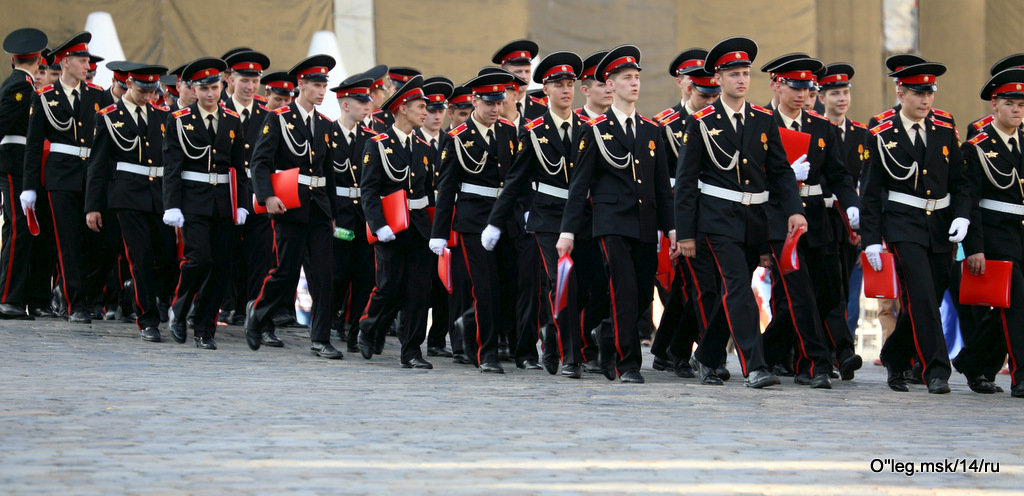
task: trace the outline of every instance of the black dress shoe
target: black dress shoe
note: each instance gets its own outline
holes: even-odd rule
[[[387,333],[378,333],[374,341],[373,352],[376,355],[380,355],[383,353],[386,341]]]
[[[347,344],[346,347],[346,351],[350,353],[360,353],[360,350],[357,344]]]
[[[641,384],[645,383],[645,380],[641,373],[637,370],[631,370],[623,373],[620,378],[621,382],[626,383],[630,383]]]
[[[29,312],[31,316],[38,318],[56,318],[57,314],[48,307],[40,306],[31,308],[30,312]]]
[[[368,335],[368,331],[360,331],[358,337],[358,346],[360,353],[363,358],[368,360],[372,358],[374,349],[374,345],[370,340],[370,336]]]
[[[794,375],[794,383],[800,385],[810,385],[812,381],[811,377],[807,374],[802,373]]]
[[[1011,387],[1011,396],[1017,398],[1024,398],[1024,383]]]
[[[453,352],[453,363],[467,365],[473,365],[473,361],[469,357],[469,356],[464,353],[458,352]]]
[[[723,381],[727,381],[731,378],[731,374],[725,365],[723,360],[723,363],[717,367],[715,371],[719,378]]]
[[[946,394],[951,392],[949,385],[947,380],[942,378],[934,378],[928,381],[928,392],[931,394]]]
[[[890,368],[888,371],[888,376],[887,381],[888,385],[893,391],[902,392],[908,392],[909,388],[906,381],[905,374],[906,371],[900,370],[895,370]]]
[[[202,336],[200,337],[194,337],[194,343],[196,348],[211,350],[217,350],[216,342],[213,337],[208,337]]]
[[[262,344],[266,346],[282,348],[284,347],[284,343],[276,336],[275,331],[267,331],[262,334]]]
[[[695,378],[696,375],[692,367],[687,363],[681,360],[676,362],[674,366],[673,371],[677,377],[684,378]]]
[[[744,385],[751,388],[763,388],[778,384],[780,383],[779,378],[766,369],[757,369],[748,374],[744,382]]]
[[[185,326],[179,322],[172,320],[169,323],[169,327],[171,334],[173,340],[179,344],[185,343],[187,336],[187,330]]]
[[[311,353],[323,358],[332,359],[342,359],[343,356],[342,352],[336,349],[329,343],[319,343],[313,342],[310,348]]]
[[[985,379],[984,375],[979,375],[974,378],[968,377],[968,385],[972,391],[982,394],[993,394],[997,392],[994,384]]]
[[[716,385],[720,386],[725,384],[718,375],[715,369],[705,366],[694,357],[691,357],[689,363],[691,368],[695,371],[697,376],[700,380],[701,384],[708,385]]]
[[[863,364],[863,360],[859,355],[853,354],[842,361],[840,365],[840,378],[844,381],[853,380],[855,373],[855,371],[860,369]]]
[[[6,303],[0,303],[0,319],[19,319],[23,320],[31,317],[25,312],[25,307]]]
[[[914,364],[916,365],[907,373],[906,381],[911,384],[916,384],[923,385],[924,381],[922,377],[922,366]]]
[[[144,341],[155,342],[161,342],[161,335],[159,330],[155,327],[146,327],[140,331],[140,336]]]
[[[582,374],[580,366],[576,364],[566,364],[561,366],[559,373],[561,376],[570,378],[577,379],[581,378]]]
[[[421,358],[414,358],[406,362],[402,362],[402,368],[427,369],[433,369],[433,365],[429,362]]]
[[[249,348],[254,351],[258,350],[261,346],[262,342],[262,333],[257,330],[250,330],[246,329],[245,332],[246,341]]]
[[[549,326],[543,326],[540,330],[540,335],[542,342],[542,360],[544,368],[548,373],[553,375],[558,372],[560,359],[557,350],[557,337],[555,331]]]
[[[294,316],[284,310],[276,315],[271,318],[272,321],[275,326],[280,328],[289,327],[296,324],[296,320]]]
[[[673,362],[665,358],[655,356],[652,364],[652,368],[657,371],[673,370],[674,366]]]
[[[516,364],[517,368],[521,369],[530,370],[540,370],[543,368],[536,360],[528,359],[522,360],[517,360]]]
[[[244,324],[244,328],[248,333],[249,331],[258,332],[258,323],[256,319],[254,306],[255,304],[255,300],[250,300],[246,305]],[[254,349],[258,349],[258,344]],[[252,347],[251,343],[249,347]]]
[[[452,351],[446,347],[427,347],[427,355],[433,357],[453,357]]]
[[[87,324],[92,322],[92,319],[89,313],[85,311],[78,311],[71,314],[68,318],[68,323],[80,323]]]
[[[772,374],[779,377],[791,377],[795,376],[794,371],[781,364],[776,364],[772,367],[771,372]]]
[[[504,370],[501,365],[497,362],[485,362],[480,365],[480,372],[485,373],[504,374]]]
[[[830,376],[826,373],[822,373],[815,376],[809,383],[810,388],[815,389],[832,389],[832,384]]]
[[[597,360],[591,360],[583,362],[582,367],[583,372],[588,373],[596,374],[601,372],[600,366],[598,365]]]

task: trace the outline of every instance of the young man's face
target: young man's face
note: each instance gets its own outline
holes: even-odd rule
[[[808,96],[805,100],[803,106],[804,110],[813,110],[819,93],[818,90],[812,88],[808,90]]]
[[[372,110],[370,111],[380,109],[382,104],[387,100],[388,96],[387,90],[383,87],[379,87],[372,89],[370,94],[372,100],[371,104]]]
[[[841,88],[829,89],[819,92],[818,97],[825,107],[827,113],[831,115],[845,116],[848,110],[850,102],[850,87],[839,87]]]
[[[1011,99],[1007,98],[993,98],[991,102],[993,109],[993,115],[999,127],[1005,129],[1014,129],[1021,125],[1022,119],[1024,119],[1024,99],[1016,98]]]
[[[475,116],[478,121],[486,126],[490,126],[497,121],[501,114],[504,100],[494,101],[486,101],[478,97],[474,97],[473,103]]]
[[[258,91],[259,83],[259,78],[251,76],[244,76],[237,72],[233,72],[231,78],[233,82],[234,91],[233,96],[241,102],[246,103],[250,102]]]
[[[446,111],[443,109],[437,109],[433,110],[428,110],[422,127],[432,134],[437,134],[443,123]]]
[[[217,82],[215,83],[194,86],[195,93],[200,106],[209,111],[215,110],[221,97],[222,82]]]
[[[714,103],[718,99],[719,93],[704,93],[691,87],[691,90],[690,97],[688,102],[691,108],[699,110]]]
[[[780,84],[778,94],[780,108],[784,110],[788,113],[793,113],[803,109],[805,102],[809,100],[809,92],[807,88],[795,88],[791,87],[786,84]]]
[[[57,82],[62,74],[62,70],[55,70],[47,69],[46,74],[44,78],[44,85],[53,84]]]
[[[680,89],[680,93],[683,100],[688,100],[690,96],[693,91],[692,85],[690,83],[690,78],[686,75],[682,75],[674,78],[676,86]]]
[[[930,91],[918,91],[909,89],[901,86],[897,94],[899,100],[902,105],[903,112],[913,120],[918,121],[927,117],[932,108],[934,97],[934,92]]]
[[[299,99],[309,104],[316,105],[320,105],[324,98],[327,90],[328,82],[318,82],[305,80],[301,80],[299,84],[300,92]]]
[[[640,74],[638,70],[630,68],[621,70],[606,78],[606,82],[612,89],[615,99],[621,101],[628,103],[634,103],[638,100],[640,85]]]
[[[516,65],[504,64],[502,68],[510,72],[525,81],[531,81],[532,77],[532,66],[529,64]]]
[[[731,98],[744,98],[748,90],[750,81],[750,71],[749,67],[737,67],[722,70],[717,72],[715,78],[722,89],[722,94]]]
[[[549,105],[553,108],[559,110],[565,110],[571,107],[575,91],[574,80],[570,79],[564,79],[544,84],[544,91],[548,98]]]
[[[581,89],[591,107],[607,108],[613,103],[613,95],[612,88],[606,84],[593,79],[588,79],[585,83],[581,85]]]
[[[85,56],[68,56],[63,59],[61,63],[63,71],[73,78],[78,81],[84,81],[89,71],[89,57]]]
[[[453,128],[458,126],[468,120],[472,110],[467,108],[450,108],[448,113],[450,124]]]
[[[292,104],[293,97],[291,96],[281,95],[274,92],[268,92],[267,99],[268,100],[267,105],[268,109],[272,110],[286,106]]]
[[[196,97],[194,91],[190,85],[180,79],[175,86],[179,94],[178,99],[177,99],[180,106],[188,106],[196,101]]]
[[[356,122],[364,120],[370,112],[370,102],[368,102],[349,97],[342,97],[339,101],[342,110],[347,117]]]
[[[141,88],[132,81],[130,80],[128,84],[128,89],[125,94],[132,103],[140,106],[153,101],[158,97],[158,91],[154,89],[152,90],[146,90]]]
[[[425,120],[427,115],[426,102],[423,100],[418,99],[401,105],[398,109],[399,114],[404,114],[407,120],[411,123],[414,128],[423,126]]]

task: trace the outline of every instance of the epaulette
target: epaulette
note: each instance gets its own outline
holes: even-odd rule
[[[371,138],[374,142],[379,142],[390,137],[385,133],[380,133],[375,136]]]
[[[220,100],[218,103],[218,105],[222,108],[226,108],[226,104],[224,100]]]
[[[373,117],[372,115],[372,119],[377,122],[383,124],[387,124],[383,120],[374,115]]]
[[[949,129],[953,129],[953,124],[940,120],[933,119],[933,124],[942,127]]]
[[[772,110],[766,109],[768,108],[761,107],[757,105],[751,104],[751,108],[758,111],[766,114],[770,116],[774,114],[773,113]]]
[[[86,83],[87,86],[94,89],[101,91],[105,91],[106,90],[102,87],[98,85],[91,83]]]
[[[667,126],[673,122],[679,119],[681,113],[674,111],[668,115],[661,118],[659,122],[663,126]]]
[[[976,145],[980,142],[988,138],[988,137],[987,133],[983,132],[981,132],[968,141],[971,145]]]
[[[586,118],[583,107],[581,107],[579,108],[574,110],[574,114],[575,113],[579,116]]]
[[[499,117],[498,121],[513,127],[515,127],[515,124],[511,121],[505,118]]]
[[[544,119],[542,115],[536,119],[533,120],[524,125],[524,129],[528,131],[532,130],[533,129],[543,123]]]
[[[371,115],[377,116],[376,115],[384,112],[383,111],[382,109],[377,109],[373,111],[372,110]]]
[[[262,104],[259,104],[258,107],[263,110],[269,112],[270,110],[268,107]]]
[[[331,118],[323,113],[317,112],[317,115],[321,118],[328,121],[329,122],[333,123],[334,121],[335,120]]]
[[[179,118],[190,114],[191,111],[189,107],[185,107],[187,108],[183,108],[176,111],[171,114],[174,118]]]
[[[989,123],[994,120],[994,115],[991,114],[971,124],[975,128],[973,129],[979,130]]]
[[[641,120],[645,121],[653,125],[658,126],[659,126],[659,124],[653,120],[645,116],[638,114]]]
[[[828,121],[827,117],[824,116],[820,114],[813,110],[807,110],[806,113],[811,116],[824,120]]]
[[[36,90],[37,94],[41,95],[50,91],[54,89],[54,85],[53,84],[49,84],[49,85],[43,87]]]
[[[880,133],[893,127],[893,121],[887,120],[877,125],[873,128],[870,131],[872,135],[876,135]]]
[[[695,119],[700,120],[705,117],[715,112],[714,105],[709,105],[694,113],[693,116]]]
[[[278,115],[281,115],[288,112],[290,108],[291,107],[285,106],[284,106],[273,110],[272,112]]]
[[[856,127],[863,129],[867,129],[867,125],[863,123],[856,121],[850,120],[851,124]]]
[[[532,101],[538,104],[544,105],[547,106],[547,99],[545,98],[539,98],[531,95],[530,97]]]
[[[661,121],[670,115],[674,112],[675,112],[674,108],[670,107],[654,115],[654,119]]]
[[[170,110],[170,108],[169,107],[153,104],[150,105],[155,109],[166,112]]]
[[[934,114],[947,119],[953,119],[953,115],[948,112],[940,109],[934,108],[933,107],[932,111]]]
[[[448,131],[448,135],[453,138],[457,136],[466,130],[468,126],[464,121],[463,123],[456,127]]]
[[[379,134],[371,128],[364,125],[361,127],[363,131],[371,135],[374,135]]]
[[[26,77],[27,82],[34,84],[34,80],[33,77],[27,74],[25,74],[25,79]]]
[[[239,117],[239,114],[233,110],[230,109],[225,107],[225,108],[221,109],[227,114],[237,118]]]
[[[254,100],[255,100],[262,103],[266,103],[268,101],[267,98],[261,95],[256,94],[256,95],[253,96]]]
[[[118,105],[114,104],[111,104],[98,112],[100,115],[104,115],[116,109]]]
[[[430,146],[429,142],[418,136],[416,136],[416,139],[420,142],[427,146]]]
[[[890,118],[895,115],[896,111],[893,107],[883,112],[874,116],[873,119],[877,122],[881,122],[885,120]]]
[[[606,114],[602,114],[592,119],[590,119],[586,122],[592,127],[593,127],[607,120],[607,116]]]

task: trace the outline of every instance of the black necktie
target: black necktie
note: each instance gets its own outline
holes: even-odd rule
[[[207,128],[211,142],[215,141],[216,135],[216,131],[214,121],[214,115],[208,115],[207,118],[208,124]]]
[[[412,142],[413,138],[411,136],[407,138],[405,145],[405,147],[411,158],[412,154]]]
[[[735,129],[738,136],[742,139],[743,133],[743,120],[742,113],[738,112],[733,114],[733,118],[735,119],[736,123]]]
[[[309,129],[311,136],[313,133],[314,128],[313,125],[313,116],[311,113],[307,118],[307,128]]]
[[[1015,166],[1021,162],[1021,154],[1019,149],[1018,149],[1016,137],[1011,137],[1008,141],[1010,145],[1010,149],[1011,153],[1014,158],[1015,162]]]
[[[433,138],[430,140],[430,144],[432,148],[436,150],[437,148],[437,142],[435,138]]]
[[[925,154],[925,144],[922,135],[922,129],[920,125],[916,123],[912,125],[912,130],[915,130],[914,146],[921,160],[923,161]]]
[[[72,106],[74,114],[76,118],[80,113],[80,100],[81,102],[79,91],[76,89],[72,91]]]
[[[523,106],[521,102],[517,102],[516,105],[517,113],[520,115],[522,115],[523,110]]]
[[[136,107],[136,121],[140,136],[145,134],[146,126],[141,107]]]
[[[631,140],[634,138],[633,125],[633,121],[631,117],[627,117],[626,122],[626,137]]]
[[[564,148],[567,153],[571,150],[570,131],[570,126],[569,122],[563,122],[561,126],[562,134],[562,141]]]
[[[798,121],[794,120],[794,122],[793,120],[790,127],[794,130],[799,132],[800,130],[800,125]]]
[[[493,129],[489,129],[486,135],[488,143],[488,150],[493,154],[497,149],[496,145],[496,141]]]
[[[349,134],[348,132],[348,143],[350,146],[354,146],[355,134],[354,132],[350,132]]]
[[[243,123],[247,121],[250,117],[250,113],[248,109],[246,108],[247,109],[243,109],[242,114],[242,119],[241,119]]]

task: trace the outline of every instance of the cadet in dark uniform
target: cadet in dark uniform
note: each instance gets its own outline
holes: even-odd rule
[[[94,146],[89,160],[85,200],[86,222],[89,228],[98,233],[105,228],[104,213],[113,213],[117,218],[130,269],[134,292],[133,297],[141,339],[158,343],[161,339],[159,328],[160,316],[156,298],[167,302],[173,288],[176,266],[175,237],[173,230],[161,222],[163,211],[163,142],[169,108],[151,105],[160,82],[159,77],[167,72],[167,67],[136,65],[129,74],[128,89],[119,101],[101,110],[96,118]]]
[[[492,62],[526,82],[532,80],[532,60],[539,54],[539,47],[534,41],[522,39],[510,42],[497,51],[492,57]],[[518,114],[522,116],[523,121],[531,120],[541,116],[547,111],[547,106],[539,99],[530,98],[526,94],[526,84],[524,83],[521,88],[517,88],[514,103]]]
[[[361,74],[362,77],[370,78],[373,82],[371,84],[371,112],[364,120],[364,125],[372,129],[376,132],[383,132],[388,124],[382,119],[383,111],[380,106],[393,94],[393,88],[388,75],[388,66],[384,65],[377,65]]]
[[[265,87],[267,102],[265,105],[268,111],[272,111],[278,108],[285,106],[290,105],[297,93],[296,88],[296,81],[294,77],[283,71],[278,71],[266,74],[261,78],[260,83]]]
[[[1005,57],[994,63],[990,70],[990,76],[994,76],[1007,69],[1014,68],[1024,68],[1024,53],[1019,53]],[[994,118],[993,113],[972,122],[967,128],[966,133],[966,137],[968,140],[974,137],[985,126],[992,122]]]
[[[222,91],[221,101],[227,102],[234,93],[234,82],[231,77],[233,70],[230,66],[227,66],[223,74],[224,83]],[[235,54],[242,52],[252,51],[254,49],[247,47],[236,47],[227,51],[221,55],[220,59],[225,61]]]
[[[890,72],[889,77],[894,73],[910,66],[927,62],[924,58],[911,54],[898,54],[890,56],[886,59],[885,64]],[[885,121],[890,119],[900,112],[903,103],[897,103],[895,106],[885,111],[874,116],[869,120],[868,125],[869,130],[875,127]],[[932,108],[927,117],[940,120],[952,125],[956,130],[954,118],[950,113],[940,109]],[[901,83],[896,80],[896,87],[898,92]]]
[[[470,365],[474,362],[466,354],[464,348],[464,337],[466,320],[461,318],[468,310],[472,310],[472,297],[470,284],[465,261],[462,255],[462,251],[455,246],[451,246],[451,269],[452,291],[448,299],[449,303],[448,313],[450,333],[450,338],[454,363]],[[474,96],[471,89],[461,85],[455,87],[449,100],[449,126],[442,135],[439,149],[443,151],[450,137],[448,132],[460,126],[468,120],[473,111],[473,102]],[[441,169],[443,162],[439,160],[435,169],[435,200],[439,186]],[[451,238],[458,242],[458,235],[453,233]],[[430,356],[430,349],[428,344],[428,356]]]
[[[505,86],[513,81],[509,73],[493,73],[475,77],[464,85],[473,89],[474,111],[469,120],[448,132],[450,137],[443,151],[436,211],[429,247],[437,255],[442,254],[452,230],[459,234],[459,248],[465,261],[473,298],[473,306],[463,314],[465,350],[485,373],[505,373],[498,361],[499,319],[501,305],[500,296],[501,288],[515,283],[499,277],[499,264],[495,253],[485,250],[480,239],[495,200],[499,195],[517,146],[516,130],[512,124],[499,117],[505,95]]]
[[[326,55],[314,55],[295,65],[288,73],[299,81],[300,95],[291,105],[274,110],[265,120],[253,153],[251,164],[256,201],[266,207],[272,219],[277,252],[277,266],[268,271],[256,300],[248,302],[245,326],[247,343],[252,350],[259,350],[264,332],[273,329],[271,318],[276,310],[292,303],[301,268],[305,269],[313,305],[310,330],[311,352],[323,358],[340,359],[344,355],[330,344],[330,335],[332,299],[334,199],[333,149],[331,145],[332,123],[316,110],[327,90],[328,73],[335,65],[334,59]],[[297,189],[300,202],[299,208],[287,210],[272,186],[271,173],[299,168]]]
[[[861,187],[863,207],[862,234],[868,259],[874,270],[881,270],[881,244],[884,239],[895,256],[895,265],[901,285],[900,295],[903,311],[900,315],[895,330],[883,344],[880,358],[889,371],[889,387],[896,391],[908,391],[903,372],[910,369],[912,356],[922,364],[921,377],[931,393],[948,393],[951,369],[939,314],[939,305],[948,286],[950,266],[955,246],[965,238],[970,224],[970,198],[963,172],[964,164],[954,126],[943,120],[931,117],[936,78],[947,70],[939,63],[923,63],[903,68],[889,75],[898,79],[901,108],[896,114],[873,128],[872,158]]]
[[[10,33],[3,41],[3,50],[12,56],[11,61],[14,69],[0,87],[0,191],[2,195],[3,228],[0,243],[0,318],[9,319],[13,318],[28,319],[33,318],[26,310],[26,294],[29,278],[34,241],[28,230],[27,219],[17,202],[22,190],[26,136],[31,108],[35,93],[33,74],[40,60],[40,53],[47,43],[47,36],[40,30],[33,28],[23,28]]]
[[[708,327],[690,363],[704,384],[722,384],[715,370],[721,363],[725,346],[731,334],[734,339],[747,386],[757,388],[778,384],[778,379],[768,371],[761,345],[757,305],[750,287],[751,274],[758,264],[771,263],[767,255],[768,223],[766,204],[770,195],[787,219],[788,232],[793,232],[806,226],[793,172],[787,161],[772,112],[744,101],[750,82],[749,68],[757,52],[757,45],[750,39],[738,37],[724,40],[709,51],[704,67],[715,70],[715,78],[723,90],[718,101],[688,117],[684,138],[688,143],[678,174],[675,193],[677,233],[681,254],[687,257],[706,257],[715,268],[716,280],[699,289],[714,294],[719,301],[708,315]]]
[[[35,99],[28,129],[25,162],[24,191],[20,194],[23,209],[34,208],[38,192],[45,190],[49,198],[56,242],[63,289],[70,323],[91,323],[91,317],[87,309],[97,289],[86,283],[86,276],[90,271],[85,262],[100,259],[103,255],[93,252],[102,245],[94,239],[95,235],[84,235],[84,204],[85,166],[93,139],[93,124],[95,115],[99,110],[103,89],[84,83],[85,74],[88,68],[88,46],[91,36],[87,31],[77,34],[53,50],[55,62],[62,65],[63,71],[58,82],[38,90],[39,98]],[[42,178],[43,163],[42,158],[44,143],[47,139],[51,143],[45,166],[45,185]]]
[[[633,45],[623,45],[608,52],[596,67],[596,78],[613,87],[614,102],[610,110],[589,122],[588,127],[581,132],[557,247],[559,256],[572,252],[575,233],[583,230],[588,191],[593,201],[593,234],[600,244],[608,277],[612,311],[612,332],[600,332],[600,365],[606,378],[613,381],[618,374],[623,382],[644,383],[640,370],[642,357],[638,324],[640,317],[651,304],[659,238],[664,233],[675,246],[675,232],[673,228],[671,190],[668,177],[667,154],[658,123],[636,113],[635,105],[639,95],[640,50]]]
[[[801,52],[792,52],[777,57],[769,61],[760,67],[760,71],[769,75],[769,86],[772,91],[772,100],[764,107],[773,111],[778,108],[778,99],[779,85],[777,81],[777,75],[774,70],[782,64],[795,59],[810,58],[808,54]]]

